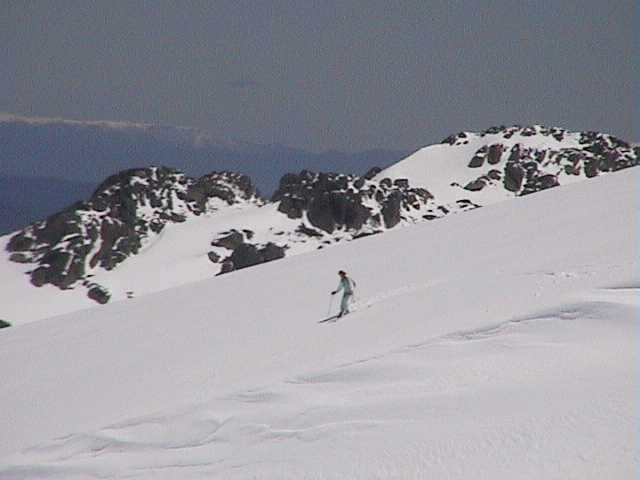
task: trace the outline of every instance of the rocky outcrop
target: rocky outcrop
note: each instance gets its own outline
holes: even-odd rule
[[[640,159],[638,148],[613,136],[595,132],[569,132],[563,129],[540,126],[514,127],[499,126],[488,129],[478,134],[463,132],[446,138],[443,143],[455,146],[468,145],[471,140],[485,140],[470,158],[467,166],[472,169],[485,170],[491,168],[489,172],[481,174],[475,179],[466,183],[463,188],[469,191],[476,192],[501,184],[497,180],[502,179],[502,188],[516,195],[526,195],[561,185],[563,177],[574,176],[594,177],[600,174],[638,165]],[[527,140],[537,136],[542,140],[539,144],[545,146],[527,146],[532,144]]]
[[[268,242],[264,244],[252,243],[253,232],[247,229],[240,231],[233,229],[229,231],[222,232],[221,237],[213,240],[211,245],[230,252],[225,256],[219,253],[213,251],[208,253],[208,257],[212,262],[221,264],[220,274],[252,266],[285,257],[286,246],[279,246],[272,242]]]
[[[95,268],[111,270],[132,255],[138,253],[146,240],[162,231],[167,223],[182,223],[189,217],[216,210],[223,206],[243,202],[261,202],[247,176],[229,172],[215,172],[195,180],[174,169],[163,167],[151,167],[124,171],[105,179],[88,201],[77,203],[60,212],[17,233],[9,241],[7,247],[12,262],[35,264],[29,275],[33,286],[51,284],[63,289],[68,289],[86,277],[87,272]],[[108,297],[95,287],[89,297],[99,302],[108,301]]]
[[[303,171],[299,175],[289,174],[282,178],[279,188],[272,197],[272,202],[278,202],[278,210],[292,219],[301,219],[305,217],[313,227],[330,234],[337,230],[347,230],[357,233],[365,226],[384,228],[392,228],[402,220],[404,214],[422,209],[433,197],[426,189],[410,187],[408,179],[383,179],[377,182],[372,179],[376,170],[372,170],[364,177],[349,175]]]
[[[282,258],[285,256],[285,248],[278,246],[270,242],[261,247],[250,244],[243,244],[235,249],[228,259],[233,263],[234,269],[240,269],[267,262]]]

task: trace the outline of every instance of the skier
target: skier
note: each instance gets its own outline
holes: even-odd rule
[[[338,291],[343,290],[343,296],[341,302],[339,315],[338,313],[337,317],[339,318],[349,313],[349,303],[352,297],[356,286],[356,282],[347,276],[346,272],[341,269],[338,273],[340,277],[340,281],[336,290],[331,292],[331,295],[335,295]]]

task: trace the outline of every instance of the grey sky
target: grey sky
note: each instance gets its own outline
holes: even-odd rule
[[[483,129],[495,124],[540,123],[578,130],[602,130],[633,141],[632,120],[636,99],[635,2],[631,0],[540,1],[316,1],[68,1],[0,0],[0,111],[28,115],[86,119],[122,120],[201,127],[222,139],[239,139],[263,143],[280,143],[317,151],[328,149],[411,148],[430,143],[457,131]]]

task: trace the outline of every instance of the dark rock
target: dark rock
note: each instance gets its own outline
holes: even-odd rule
[[[384,188],[389,189],[392,187],[392,180],[389,178],[384,178],[379,182],[380,186]]]
[[[235,230],[223,237],[215,240],[211,242],[212,247],[213,246],[225,248],[230,250],[234,250],[243,243],[244,239],[243,234]]]
[[[568,175],[580,175],[581,170],[579,166],[570,165],[566,165],[564,168],[565,173]]]
[[[218,254],[212,251],[211,251],[207,253],[209,260],[214,263],[218,263],[221,258]]]
[[[516,163],[520,161],[521,159],[521,146],[520,144],[516,144],[511,148],[509,157],[507,161],[509,163]]]
[[[367,180],[371,180],[383,170],[379,167],[373,167],[367,171],[363,177]]]
[[[364,238],[365,237],[375,235],[381,233],[381,231],[379,231],[375,230],[377,231],[361,232],[353,236],[354,239]]]
[[[31,283],[36,287],[40,287],[47,283],[48,283],[48,269],[45,267],[39,267],[31,272],[30,279]]]
[[[417,187],[418,188],[413,188],[412,190],[416,195],[422,199],[422,201],[426,203],[429,200],[434,198],[432,194],[427,190],[423,188]]]
[[[492,144],[488,150],[487,159],[488,163],[493,165],[500,162],[503,151],[503,144]]]
[[[12,325],[8,322],[4,320],[0,319],[0,329],[2,328],[6,328],[11,326]]]
[[[399,178],[401,179],[396,179],[393,181],[393,185],[400,188],[409,188],[409,180],[405,178]]]
[[[497,134],[505,131],[506,129],[507,128],[503,125],[501,126],[495,126],[491,127],[486,130],[485,131],[486,134]]]
[[[483,189],[486,185],[486,181],[481,178],[479,178],[468,183],[464,188],[465,189],[471,191],[479,191]]]
[[[22,252],[30,250],[34,244],[34,240],[24,235],[24,233],[20,232],[12,237],[9,242],[6,249],[10,252]]]
[[[262,258],[262,262],[267,262],[282,258],[284,258],[285,254],[285,248],[278,246],[271,242],[268,242],[259,252]]]
[[[262,260],[257,247],[251,244],[240,244],[233,252],[229,258],[233,263],[236,269],[240,269],[259,264]]]
[[[484,145],[476,151],[474,156],[471,160],[468,166],[472,168],[477,168],[482,166],[485,160],[488,150],[488,146]]]
[[[597,176],[599,172],[598,170],[598,166],[596,161],[592,159],[591,159],[586,162],[585,161],[584,167],[585,175],[589,178],[591,178]]]
[[[481,156],[475,155],[471,160],[468,165],[468,167],[473,168],[478,168],[482,166],[485,160],[484,156]]]
[[[104,288],[98,285],[94,285],[88,292],[87,295],[89,298],[100,304],[105,304],[109,301],[111,296],[109,292]]]
[[[205,211],[207,202],[213,198],[218,198],[230,205],[236,203],[240,200],[246,200],[251,198],[257,196],[257,192],[251,180],[248,176],[231,172],[213,172],[200,178],[188,188],[186,193],[185,198],[195,204],[197,213]]]
[[[332,198],[330,192],[323,192],[322,194],[312,199],[307,214],[308,218],[312,225],[331,234],[334,231],[336,223],[333,214]]]
[[[383,203],[381,211],[384,220],[385,228],[391,228],[398,224],[401,220],[400,209],[402,200],[402,196],[400,192],[396,191],[391,193]]]
[[[231,261],[235,270],[240,269],[282,258],[285,256],[285,249],[270,242],[261,248],[251,244],[243,244],[236,248],[228,259],[227,261]]]
[[[608,152],[601,158],[598,166],[600,171],[605,172],[611,171],[615,169],[617,161],[620,156],[617,152],[613,151]]]
[[[493,180],[500,180],[502,177],[502,175],[500,171],[499,170],[491,169],[487,174],[488,177]]]
[[[29,263],[30,261],[29,257],[28,257],[23,253],[13,253],[9,256],[9,260],[16,263]]]
[[[299,233],[312,237],[322,237],[323,235],[322,233],[317,230],[308,227],[303,224],[301,224],[297,227],[296,231]]]
[[[222,274],[230,272],[236,269],[234,263],[230,260],[225,260],[222,264],[219,274]]]
[[[550,188],[555,187],[559,185],[559,183],[556,176],[548,174],[543,176],[529,178],[522,191],[520,195],[526,195],[544,190]]]
[[[473,209],[478,208],[481,206],[474,203],[468,199],[462,199],[455,202],[460,207],[464,209]]]
[[[538,182],[540,186],[541,191],[542,190],[554,187],[559,186],[558,178],[554,175],[545,175],[538,178]]]
[[[445,144],[454,145],[455,145],[458,140],[465,139],[467,138],[467,134],[464,132],[459,132],[461,133],[451,135],[444,139],[441,143]]]
[[[303,213],[307,206],[304,200],[287,196],[281,199],[278,207],[278,211],[285,214],[289,218],[293,219],[297,219],[302,217]]]
[[[522,182],[524,178],[525,171],[519,164],[515,163],[508,163],[506,167],[505,167],[504,186],[507,190],[514,192],[518,192],[522,186]]]

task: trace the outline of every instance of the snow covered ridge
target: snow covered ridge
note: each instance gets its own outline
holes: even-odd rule
[[[572,132],[562,129],[536,125],[532,126],[493,127],[479,133],[463,132],[447,137],[441,144],[427,147],[386,170],[383,174],[395,178],[407,176],[415,183],[426,185],[439,201],[453,200],[463,195],[470,195],[469,199],[480,205],[484,205],[507,198],[524,195],[606,173],[637,165],[640,157],[640,148],[610,135],[596,132]]]
[[[81,281],[87,287],[89,297],[101,303],[108,301],[109,295],[105,288],[89,281],[90,272],[97,268],[111,270],[130,256],[136,254],[170,223],[180,223],[191,217],[239,203],[262,204],[248,176],[228,172],[212,173],[195,180],[176,170],[164,167],[150,167],[123,171],[106,179],[88,201],[77,203],[62,211],[19,232],[11,238],[6,247],[13,262],[36,264],[36,268],[28,272],[33,286],[52,284],[64,290]]]

